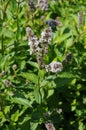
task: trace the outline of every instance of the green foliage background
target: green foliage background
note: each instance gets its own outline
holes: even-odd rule
[[[39,9],[31,10],[28,5],[28,0],[0,0],[0,130],[46,130],[44,123],[48,122],[53,122],[54,126],[55,126],[56,130],[86,130],[86,69],[86,0],[57,0],[55,3],[51,0],[49,2],[49,7],[48,11],[42,11]],[[44,69],[40,69],[36,61],[35,56],[29,54],[28,39],[25,31],[26,27],[30,26],[35,33],[38,38],[39,38],[42,31],[47,27],[46,20],[53,19],[57,19],[55,18],[60,17],[60,21],[62,22],[62,26],[60,27],[57,26],[53,31],[53,39],[51,44],[49,48],[49,54],[45,58],[46,63],[50,63],[52,61],[58,61],[62,62],[65,58],[67,53],[72,52],[73,56],[72,60],[68,65],[67,63],[63,65],[63,71],[58,74],[47,73]],[[78,12],[84,11],[83,22],[81,26],[82,27],[78,27]],[[7,86],[3,82],[4,80],[8,80],[12,83]],[[13,64],[17,64],[17,70],[13,69]],[[1,72],[5,71],[4,76]]]

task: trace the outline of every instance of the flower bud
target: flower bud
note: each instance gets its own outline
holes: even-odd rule
[[[66,62],[69,63],[70,63],[73,57],[73,55],[70,51],[66,56]]]
[[[6,27],[6,22],[3,22],[2,26],[3,28]]]
[[[46,23],[47,25],[48,23],[48,27],[49,25],[52,29],[56,27],[57,25],[57,21],[56,20],[50,19],[51,20],[47,20]]]
[[[81,27],[83,23],[83,11],[79,12],[78,13],[78,27]]]
[[[17,69],[17,65],[15,63],[12,67],[13,70],[15,71]]]
[[[30,36],[34,35],[34,34],[30,27],[26,27],[26,32],[28,36]]]
[[[62,109],[60,108],[55,111],[59,114],[63,113],[62,112]]]
[[[4,75],[5,77],[6,71],[3,70],[1,73],[2,78]]]

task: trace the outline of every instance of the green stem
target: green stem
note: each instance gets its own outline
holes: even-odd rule
[[[17,53],[17,48],[19,41],[19,20],[18,16],[19,10],[19,2],[17,2],[18,7],[17,5],[16,18],[16,25],[17,29],[16,34],[16,39],[14,43],[15,52]]]
[[[40,90],[41,89],[40,86],[41,85],[40,80],[40,76],[38,71],[38,87],[37,85],[39,93],[41,97],[41,99],[40,106],[42,103],[42,96]]]
[[[8,0],[3,10],[3,21],[5,18],[6,14],[6,10],[10,2],[10,0]]]
[[[4,39],[3,34],[1,38],[1,43],[2,51],[2,55],[4,55],[4,46],[3,42],[4,44]]]
[[[19,10],[19,4],[18,2],[17,14],[17,29],[16,38],[17,44],[19,40],[18,40],[19,28],[19,20],[18,16]]]
[[[5,6],[2,10],[3,15],[2,22],[2,30],[3,28],[3,23],[5,20],[6,14],[6,10],[9,4],[10,0],[8,0],[8,1]],[[4,55],[4,37],[2,33],[1,40],[1,45],[2,51],[2,55]],[[2,1],[1,5],[3,3]]]

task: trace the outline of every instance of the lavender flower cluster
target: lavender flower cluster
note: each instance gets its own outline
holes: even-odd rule
[[[38,7],[42,10],[44,11],[48,10],[48,0],[38,0]]]
[[[63,68],[63,67],[62,63],[58,62],[51,62],[50,64],[45,66],[47,73],[49,71],[54,73],[59,72],[61,72]]]
[[[36,37],[31,29],[32,28],[27,27],[26,30],[26,32],[29,37],[28,42],[29,47],[30,45],[30,54],[34,54],[36,51],[38,47],[39,41],[38,43],[37,37]]]
[[[31,10],[35,10],[36,8],[37,7],[41,10],[44,11],[48,10],[48,0],[38,0],[38,4],[36,7],[36,0],[35,1],[33,0],[29,0],[28,3],[29,6]]]
[[[52,39],[52,31],[51,27],[49,27],[45,28],[45,29],[41,34],[41,38],[38,40],[36,36],[34,34],[30,27],[28,27],[27,26],[26,31],[28,38],[28,44],[30,47],[30,55],[35,54],[37,57],[37,62],[39,66],[40,67],[41,67],[45,68],[47,72],[49,71],[54,73],[59,72],[61,72],[63,68],[62,63],[58,62],[52,62],[48,65],[46,65],[44,64],[44,60],[43,60],[45,55],[49,54],[48,53],[48,47]]]

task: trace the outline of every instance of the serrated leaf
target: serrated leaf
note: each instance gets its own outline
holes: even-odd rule
[[[38,76],[32,73],[23,72],[20,74],[18,75],[32,82],[33,83],[38,84]]]

